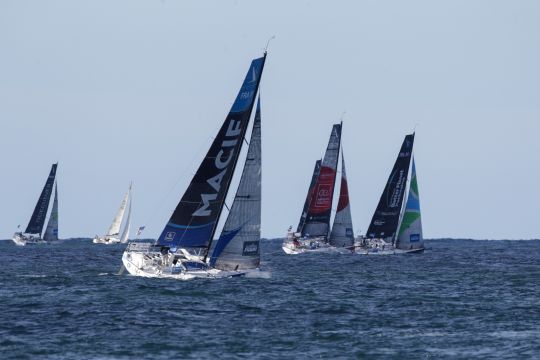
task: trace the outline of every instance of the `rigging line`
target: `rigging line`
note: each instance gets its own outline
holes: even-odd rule
[[[265,47],[264,52],[266,53],[268,49],[269,45],[271,41],[272,40],[276,38],[275,34],[274,36],[273,34],[268,40]]]

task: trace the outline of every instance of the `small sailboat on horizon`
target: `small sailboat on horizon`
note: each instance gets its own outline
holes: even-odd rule
[[[357,253],[370,255],[371,254],[383,255],[387,254],[416,253],[425,251],[422,230],[419,195],[415,163],[413,155],[413,149],[415,133],[406,136],[371,221],[365,237],[359,237],[356,242]]]
[[[349,252],[354,251],[354,236],[352,228],[352,223],[344,158],[341,146],[341,139],[342,123],[334,124],[324,158],[316,162],[300,220],[296,233],[290,227],[282,246],[283,251],[288,254],[296,254],[317,251],[342,251]],[[340,149],[342,157],[342,176],[338,206],[332,227],[330,231],[330,223]]]
[[[128,189],[125,194],[122,200],[120,207],[115,216],[106,234],[102,236],[96,235],[93,240],[93,243],[98,244],[109,244],[127,243],[128,240],[131,223],[132,198],[131,194],[132,190],[132,184],[130,184]],[[128,203],[129,203],[128,214],[122,233],[120,231],[123,220]]]
[[[192,180],[158,239],[155,243],[131,242],[121,257],[123,264],[130,274],[145,277],[170,278],[184,280],[195,278],[216,278],[240,276],[259,271],[260,257],[261,187],[261,128],[260,101],[258,103],[244,166],[236,194],[219,238],[213,241],[216,230],[236,167],[248,128],[266,58],[266,51],[264,56],[253,60],[241,88],[229,113]]]
[[[24,232],[16,232],[12,239],[16,245],[21,246],[32,244],[47,244],[58,240],[58,200],[57,183],[55,183],[58,163],[52,165],[50,172],[37,203],[31,218]],[[47,215],[53,187],[54,185],[54,197],[53,204],[47,225],[43,236],[41,236]]]

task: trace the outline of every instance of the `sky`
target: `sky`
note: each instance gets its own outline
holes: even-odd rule
[[[540,237],[540,160],[540,2],[533,0],[290,1],[225,0],[205,1],[135,0],[53,1],[1,0],[0,7],[0,161],[3,171],[0,189],[0,239],[9,239],[19,224],[26,226],[53,162],[58,161],[60,238],[85,237],[105,233],[131,180],[134,184],[133,226],[146,225],[145,237],[158,237],[231,107],[251,60],[262,55],[268,39],[273,36],[261,84],[263,163],[263,211],[261,228],[263,237],[281,237],[298,222],[315,160],[322,156],[333,124],[344,114],[343,140],[355,233],[365,233],[404,136],[416,128],[415,153],[425,238],[527,239]]]

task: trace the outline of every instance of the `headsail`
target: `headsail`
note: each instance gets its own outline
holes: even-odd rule
[[[311,200],[306,221],[302,232],[302,236],[322,236],[326,237],[328,235],[331,212],[339,153],[341,136],[342,124],[334,124],[325,155],[321,164],[320,172],[317,180],[312,190]]]
[[[263,57],[253,60],[237,97],[226,119],[192,180],[158,239],[155,244],[172,248],[177,247],[189,248],[206,247],[210,245],[237,162],[248,125],[266,58],[266,53]]]
[[[414,159],[413,159],[410,185],[406,205],[402,219],[397,242],[396,243],[396,247],[400,249],[406,250],[423,248],[424,244],[422,230],[420,204],[417,179]]]
[[[127,243],[128,241],[130,229],[131,221],[132,197],[129,202],[129,206],[127,218],[124,228],[124,229],[120,238],[120,242],[123,243]]]
[[[27,227],[25,233],[32,234],[41,234],[43,229],[49,205],[55,179],[57,167],[58,163],[52,165],[50,173],[39,198],[31,218]]]
[[[130,186],[123,198],[119,209],[108,231],[107,232],[106,236],[118,236],[119,234],[124,215],[128,202],[130,193],[131,191],[131,183]]]
[[[259,97],[251,137],[244,167],[235,198],[220,237],[216,243],[210,261],[210,266],[223,270],[239,270],[257,268],[260,262],[260,254],[259,250],[261,213],[261,128],[260,99]]]
[[[339,247],[348,247],[354,245],[354,237],[351,213],[348,190],[348,186],[346,174],[343,150],[342,151],[342,172],[340,192],[337,210],[331,232],[329,242],[332,246]]]
[[[50,214],[49,219],[43,238],[43,240],[48,241],[54,241],[58,240],[58,202],[57,183],[55,187],[55,192],[52,209]]]
[[[396,161],[393,168],[381,197],[366,234],[367,238],[379,238],[394,241],[397,231],[407,180],[412,153],[414,140],[414,134],[406,135]]]
[[[297,229],[297,232],[302,233],[303,228],[305,224],[308,213],[309,207],[311,201],[313,188],[318,178],[320,172],[321,164],[322,160],[317,160],[314,169],[311,181],[309,186],[301,216]]]

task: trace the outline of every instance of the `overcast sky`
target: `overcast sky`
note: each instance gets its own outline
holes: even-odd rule
[[[267,39],[274,34],[261,84],[263,160],[263,237],[282,237],[289,225],[297,225],[315,159],[322,157],[332,126],[345,110],[343,137],[355,231],[365,233],[404,136],[417,126],[415,152],[425,238],[442,237],[516,239],[540,237],[540,140],[540,1],[453,0],[449,1],[275,1],[156,1],[47,1],[1,0],[0,5],[0,160],[3,171],[0,189],[0,238],[10,238],[18,224],[27,224],[52,163],[58,161],[60,237],[91,236],[106,231],[130,181],[134,181],[133,226],[146,225],[145,237],[158,237],[229,110],[252,59],[262,55]]]

